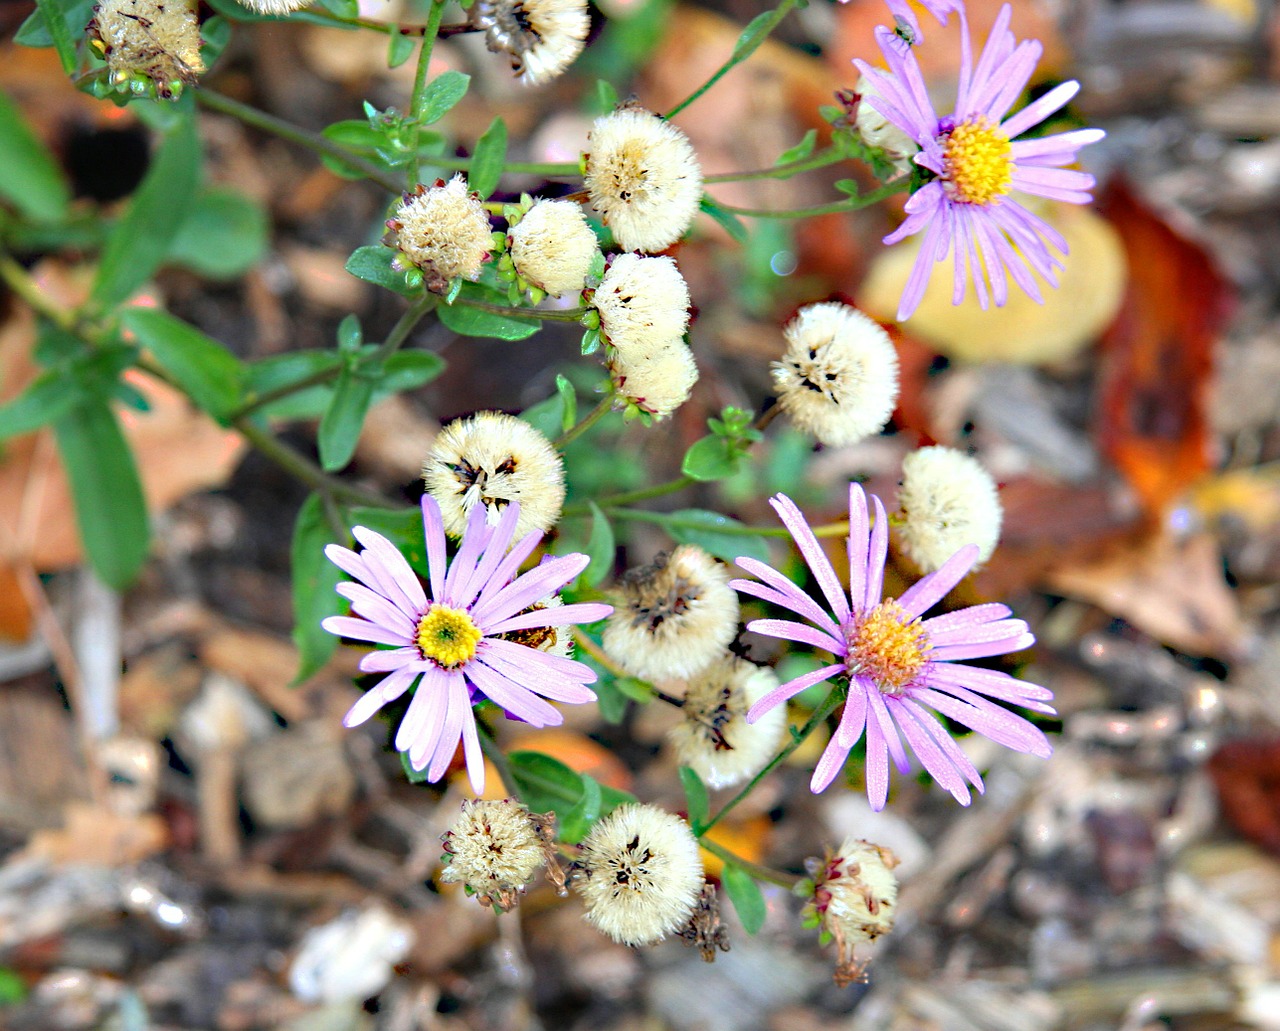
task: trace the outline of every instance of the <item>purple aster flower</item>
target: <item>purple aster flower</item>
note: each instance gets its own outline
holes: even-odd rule
[[[818,583],[830,611],[825,610],[808,593],[762,562],[743,556],[735,562],[761,580],[732,580],[736,590],[774,603],[802,616],[808,623],[766,618],[748,623],[748,630],[829,651],[838,661],[783,684],[751,706],[748,723],[811,686],[836,676],[848,677],[848,694],[839,725],[811,777],[811,791],[820,792],[832,782],[859,738],[866,734],[865,774],[870,802],[879,811],[887,799],[890,756],[902,774],[910,769],[903,739],[934,779],[964,805],[971,800],[966,782],[983,791],[981,776],[930,708],[1014,750],[1047,758],[1052,750],[1042,731],[992,700],[1010,702],[1041,713],[1054,714],[1050,691],[1000,672],[961,664],[957,661],[1019,651],[1035,642],[1024,621],[1010,618],[1010,609],[1002,604],[980,604],[924,620],[922,616],[960,581],[979,557],[977,545],[968,545],[897,599],[881,599],[889,526],[881,500],[873,496],[875,520],[871,530],[863,488],[849,484],[850,534],[847,544],[851,580],[847,596],[803,515],[792,501],[781,493],[771,501]]]
[[[427,551],[429,597],[409,564],[389,540],[365,526],[351,531],[364,549],[359,553],[331,544],[325,550],[329,559],[357,581],[338,584],[337,591],[350,600],[353,616],[334,616],[323,620],[324,629],[343,637],[392,647],[365,654],[359,665],[363,671],[389,674],[357,701],[342,721],[348,728],[359,724],[418,684],[395,739],[395,749],[406,753],[414,770],[426,768],[428,781],[442,778],[462,740],[470,783],[478,795],[484,790],[484,768],[472,706],[476,693],[487,696],[513,716],[537,727],[560,724],[564,716],[545,699],[578,704],[596,700],[588,685],[598,678],[587,665],[521,643],[517,632],[597,621],[612,613],[612,605],[590,603],[548,606],[538,604],[575,578],[589,564],[587,555],[575,554],[549,559],[522,575],[515,575],[543,537],[535,531],[510,547],[519,514],[519,503],[510,503],[495,528],[485,526],[485,506],[474,506],[453,561],[447,561],[445,532],[438,503],[428,495],[421,499]]]
[[[864,100],[921,146],[913,160],[936,177],[910,196],[903,225],[883,239],[889,245],[923,231],[922,244],[899,306],[898,320],[906,320],[918,307],[934,264],[954,252],[954,304],[961,303],[970,277],[982,308],[988,305],[988,284],[997,307],[1007,301],[1007,273],[1029,296],[1042,303],[1043,297],[1031,270],[1056,287],[1056,270],[1064,267],[1050,248],[1066,255],[1067,242],[1054,228],[1009,196],[1012,191],[1078,204],[1090,202],[1093,176],[1063,167],[1076,161],[1079,148],[1104,138],[1102,129],[1076,130],[1028,140],[1014,140],[1063,107],[1080,90],[1078,81],[1065,81],[1011,117],[1005,117],[1029,81],[1043,48],[1037,40],[1018,41],[1009,30],[1011,6],[1003,5],[975,66],[964,7],[956,6],[961,20],[961,65],[954,113],[940,118],[930,102],[918,61],[893,30],[879,26],[876,37],[891,72],[878,71],[859,59],[853,62],[875,87]]]

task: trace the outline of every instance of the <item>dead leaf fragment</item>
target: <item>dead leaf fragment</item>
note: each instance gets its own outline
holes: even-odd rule
[[[111,867],[130,865],[147,858],[168,847],[168,834],[163,820],[154,814],[124,815],[88,802],[72,801],[64,809],[65,823],[61,828],[38,831],[31,838],[23,854],[30,858],[44,858],[57,865],[87,865]]]

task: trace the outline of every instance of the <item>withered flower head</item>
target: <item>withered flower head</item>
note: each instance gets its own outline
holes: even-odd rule
[[[473,15],[474,24],[485,31],[486,45],[491,52],[509,54],[513,69],[527,85],[540,85],[563,73],[582,51],[590,26],[586,0],[478,0]]]
[[[87,29],[91,47],[106,61],[113,83],[150,86],[160,98],[171,99],[177,97],[185,86],[194,86],[204,67],[200,52],[200,36],[194,1],[190,0],[104,0],[96,8]]]

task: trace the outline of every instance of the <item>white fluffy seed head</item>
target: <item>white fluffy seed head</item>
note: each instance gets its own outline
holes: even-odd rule
[[[509,54],[514,70],[526,85],[541,85],[563,73],[582,51],[591,25],[586,0],[478,0],[473,13],[473,24],[485,31],[486,45],[491,52]]]
[[[746,713],[754,703],[780,685],[772,669],[757,666],[726,652],[722,657],[687,682],[680,722],[669,731],[668,736],[680,762],[693,768],[708,786],[717,789],[733,786],[758,773],[776,753],[786,725],[786,705],[778,705],[764,713],[753,725],[746,722]]]
[[[538,200],[508,232],[508,248],[517,273],[526,281],[549,295],[557,297],[582,291],[598,250],[598,241],[580,207],[573,202],[562,200]]]
[[[615,393],[618,397],[660,420],[665,418],[688,399],[699,374],[691,351],[681,340],[677,339],[667,346],[641,352],[611,349],[608,366]]]
[[[423,474],[426,488],[440,506],[446,532],[461,537],[473,506],[483,504],[488,524],[496,526],[508,504],[518,502],[521,509],[515,532],[516,541],[531,531],[547,532],[558,521],[565,494],[562,459],[544,435],[526,422],[501,412],[483,412],[451,422],[441,429],[424,464]]]
[[[887,848],[850,836],[841,845],[836,855],[829,856],[821,875],[815,879],[814,905],[821,919],[822,927],[840,941],[842,952],[861,942],[869,942],[892,929],[896,913],[898,882],[892,871],[899,864],[895,855]]]
[[[112,80],[118,84],[133,79],[149,79],[154,85],[156,94],[167,99],[176,97],[185,86],[193,86],[204,67],[200,52],[200,36],[195,4],[189,0],[104,0],[96,8],[87,29],[90,45],[105,59]]]
[[[414,193],[407,194],[392,219],[388,220],[388,242],[397,249],[396,266],[404,269],[415,267],[421,271],[428,289],[438,293],[447,292],[450,282],[458,278],[473,280],[477,278],[492,246],[492,237],[489,219],[479,197],[472,193],[462,175],[455,175],[446,183],[440,182],[430,187],[420,184]]]
[[[522,803],[509,799],[498,801],[463,801],[461,814],[444,837],[445,851],[442,881],[463,883],[477,895],[482,904],[510,908],[546,860],[546,847],[531,813]]]
[[[719,657],[736,635],[739,616],[738,594],[730,588],[728,567],[695,545],[679,545],[671,554],[659,556],[652,565],[631,570],[621,578],[615,599],[615,608],[604,629],[602,643],[609,656],[630,674],[653,682],[697,675]]]
[[[573,884],[585,901],[587,921],[617,942],[634,946],[650,945],[683,928],[694,912],[705,879],[698,844],[687,824],[677,816],[649,804],[627,804],[597,822],[582,844],[578,864],[581,874]]]
[[[889,336],[878,324],[852,306],[830,301],[803,307],[783,331],[787,347],[780,361],[772,363],[772,375],[780,406],[797,426],[828,446],[847,446],[879,432],[887,424],[898,398],[898,357]]]
[[[638,356],[667,347],[681,340],[688,325],[690,298],[688,287],[675,262],[670,257],[647,257],[629,253],[616,256],[610,263],[592,300],[600,316],[602,337],[612,348]]]
[[[949,447],[932,446],[919,449],[907,455],[903,462],[903,479],[898,493],[899,515],[898,536],[903,552],[925,572],[935,571],[962,547],[974,543],[980,548],[979,563],[989,559],[998,541],[1002,523],[1002,509],[994,480],[975,458]]]
[[[887,119],[867,101],[868,96],[877,96],[875,88],[866,77],[861,76],[854,90],[861,95],[855,118],[855,128],[862,141],[869,146],[881,149],[900,174],[908,172],[912,166],[912,157],[920,150],[915,141],[903,130]]]
[[[304,8],[310,5],[314,0],[239,0],[242,6],[261,14],[282,16]]]
[[[699,207],[702,191],[702,173],[692,146],[683,131],[637,104],[628,104],[596,121],[589,135],[584,184],[592,202],[622,249],[650,252],[662,251],[676,242],[690,226]]]

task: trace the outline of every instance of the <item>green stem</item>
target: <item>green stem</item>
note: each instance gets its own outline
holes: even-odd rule
[[[721,173],[704,177],[704,183],[708,184],[767,179],[785,179],[801,173],[825,167],[841,161],[844,155],[833,146],[805,158],[770,167],[742,172]]]
[[[419,322],[436,307],[439,299],[435,294],[428,293],[412,303],[409,308],[405,311],[374,354],[369,360],[374,364],[384,361],[401,348]]]
[[[566,446],[593,426],[611,410],[614,398],[611,391],[596,405],[588,415],[564,432],[552,442],[554,447],[562,451]]]
[[[739,40],[730,56],[709,79],[684,100],[667,112],[666,117],[670,119],[690,105],[704,94],[735,66],[748,58],[756,50],[783,19],[802,0],[783,0],[778,8],[773,11],[754,34],[746,46]]]
[[[293,476],[310,487],[341,501],[364,506],[391,509],[398,507],[380,494],[350,485],[325,473],[317,464],[254,422],[241,418],[231,424],[252,446]]]
[[[627,506],[642,501],[676,492],[696,482],[692,477],[682,476],[681,477],[648,487],[609,496],[594,500],[601,509]],[[564,516],[574,516],[587,514],[590,510],[585,504],[580,503],[564,507]]]
[[[700,847],[715,855],[725,862],[734,864],[749,873],[754,879],[779,885],[788,889],[792,888],[801,880],[800,876],[779,871],[742,858],[727,848],[703,835],[699,839]]]
[[[282,119],[207,88],[203,87],[195,92],[198,102],[209,109],[235,118],[243,123],[313,151],[333,158],[361,173],[365,178],[394,193],[401,193],[401,186],[381,169],[342,146],[317,133],[306,130]]]
[[[581,167],[576,163],[505,162],[503,168],[503,174],[518,174],[548,177],[575,178],[581,176]],[[469,170],[472,159],[468,157],[446,156],[432,156],[428,163],[447,169],[465,171]]]
[[[530,318],[546,321],[578,322],[591,309],[581,308],[559,310],[555,309],[543,309],[506,306],[471,298],[459,296],[451,303],[509,317]]]
[[[419,180],[420,156],[420,137],[425,109],[427,74],[436,36],[440,27],[446,0],[433,0],[423,34],[410,104],[410,113],[415,122],[413,158],[409,166],[408,190],[412,190]]]
[[[706,521],[673,514],[626,508],[614,508],[610,510],[613,518],[624,521],[648,522],[669,528],[699,530],[705,531],[709,529]],[[713,527],[715,534],[729,536],[786,538],[790,533],[783,527],[733,526],[726,525]]]
[[[736,795],[719,810],[702,829],[703,835],[718,823],[741,802],[750,795],[755,788],[770,772],[787,759],[834,710],[843,699],[845,692],[837,684],[818,708],[814,710],[809,719],[799,731],[792,731],[792,738],[774,758]]]
[[[482,751],[494,766],[498,773],[504,789],[508,796],[522,801],[518,787],[509,760],[497,743],[489,727],[482,721],[477,719],[478,736]]]
[[[738,216],[755,218],[798,219],[860,210],[893,195],[904,192],[910,188],[910,179],[903,178],[880,187],[869,193],[849,197],[843,200],[801,209],[781,210],[757,209],[736,207],[716,202],[719,207]]]
[[[0,277],[9,288],[31,308],[63,330],[69,332],[75,332],[77,324],[77,317],[74,311],[62,308],[50,303],[32,278],[20,264],[7,254],[0,254]]]

